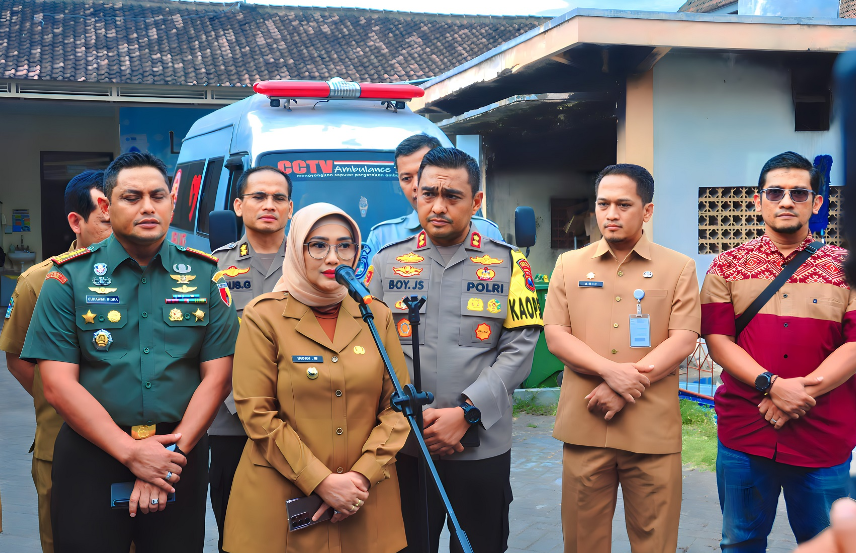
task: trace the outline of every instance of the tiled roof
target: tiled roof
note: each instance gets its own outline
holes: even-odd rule
[[[277,7],[238,3],[218,4],[157,0],[0,0],[0,78],[166,85],[249,85],[261,79],[328,79],[336,76],[355,81],[386,82],[434,77],[481,54],[545,22],[548,18],[445,15],[338,8]]]
[[[734,2],[734,0],[687,0],[679,9],[679,11],[688,12],[707,13],[725,6]],[[856,0],[840,0],[839,9],[839,17],[844,18],[856,18]]]

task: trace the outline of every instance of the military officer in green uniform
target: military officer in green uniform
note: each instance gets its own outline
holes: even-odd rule
[[[56,553],[87,551],[126,553],[133,539],[139,553],[201,551],[203,546],[208,453],[205,432],[231,388],[231,369],[238,322],[226,281],[217,274],[216,257],[170,243],[165,239],[174,206],[163,162],[150,154],[130,153],[119,156],[105,172],[105,202],[115,234],[103,242],[55,257],[53,270],[47,274],[21,356],[39,362],[46,399],[65,420],[54,445],[52,519]]]
[[[218,258],[218,268],[227,282],[238,316],[242,315],[244,307],[255,297],[272,291],[282,275],[282,269],[285,256],[285,228],[291,217],[293,209],[291,180],[285,173],[272,166],[258,166],[245,171],[237,183],[238,193],[233,206],[236,214],[242,219],[245,231],[240,240],[222,247],[213,252]],[[247,438],[237,414],[234,400],[231,393],[220,407],[216,417],[208,431],[211,458],[209,473],[211,502],[219,532],[219,548],[222,553],[224,523],[232,484]]]
[[[483,194],[479,189],[479,170],[474,158],[455,148],[436,148],[426,153],[420,166],[416,207],[423,230],[414,236],[384,247],[376,255],[364,278],[371,292],[391,307],[408,365],[412,367],[413,332],[403,298],[410,295],[425,296],[419,338],[423,388],[436,398],[423,413],[425,439],[431,453],[439,457],[436,463],[455,511],[475,551],[499,553],[507,549],[509,505],[512,499],[510,484],[510,457],[512,422],[512,392],[529,374],[536,344],[543,325],[530,267],[524,256],[507,244],[483,236],[472,222],[472,216],[481,206]],[[428,501],[429,532],[426,536],[425,516],[416,510],[418,490],[417,450],[411,438],[396,459],[402,497],[412,498],[401,502],[409,553],[437,551],[446,516],[438,494],[431,489]]]

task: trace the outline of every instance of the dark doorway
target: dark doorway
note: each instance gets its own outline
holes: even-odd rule
[[[41,152],[40,168],[41,182],[41,201],[42,257],[44,259],[67,251],[75,237],[67,222],[64,205],[64,192],[69,181],[75,176],[87,170],[104,170],[113,159],[113,153],[77,152]]]

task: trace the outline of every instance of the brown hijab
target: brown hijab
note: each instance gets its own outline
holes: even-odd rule
[[[310,307],[323,307],[340,303],[347,296],[347,289],[342,285],[334,292],[327,292],[319,289],[308,280],[304,256],[304,244],[308,235],[320,219],[332,215],[339,216],[349,224],[354,242],[359,246],[361,239],[359,228],[355,221],[341,209],[329,203],[315,203],[298,210],[292,218],[289,233],[287,237],[285,258],[283,264],[282,276],[276,284],[274,291],[285,291],[302,303]],[[360,255],[355,255],[352,266],[357,263]]]

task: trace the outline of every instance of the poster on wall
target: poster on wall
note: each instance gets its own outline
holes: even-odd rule
[[[133,152],[148,152],[163,160],[171,176],[175,170],[182,141],[195,121],[215,110],[190,107],[121,107],[119,111],[120,129],[120,145],[122,153]]]
[[[30,223],[30,217],[28,209],[13,209],[13,232],[31,232]]]

